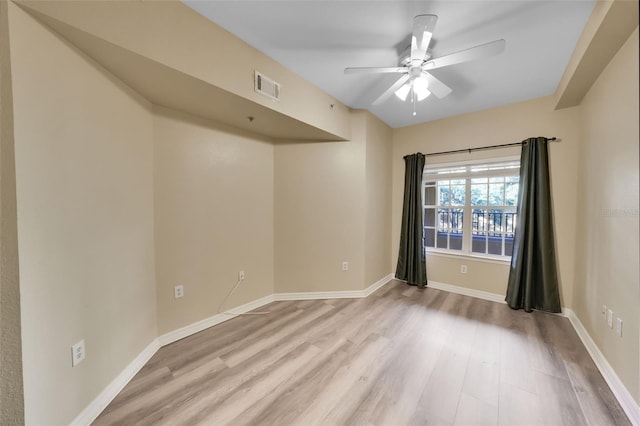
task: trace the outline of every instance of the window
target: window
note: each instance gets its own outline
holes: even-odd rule
[[[519,161],[515,159],[460,165],[439,165],[426,167],[423,180],[424,226],[424,241],[427,251],[438,251],[442,252],[477,255],[496,258],[510,257],[513,250],[513,242],[517,216],[516,209],[519,185]]]

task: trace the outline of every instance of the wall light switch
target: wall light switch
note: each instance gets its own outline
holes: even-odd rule
[[[607,309],[607,325],[611,328],[613,328],[613,312],[611,309]]]
[[[460,268],[460,273],[465,274],[467,273],[467,265],[461,265]]]
[[[622,337],[622,328],[623,322],[621,318],[617,318],[616,325],[616,334],[620,337]]]

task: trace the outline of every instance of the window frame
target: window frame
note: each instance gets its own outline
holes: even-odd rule
[[[487,205],[471,205],[471,180],[477,178],[485,178],[519,176],[520,168],[520,156],[507,156],[455,162],[426,164],[424,169],[421,189],[424,218],[427,208],[434,208],[433,226],[428,226],[425,219],[423,226],[425,231],[429,228],[434,230],[434,247],[426,246],[426,232],[424,244],[426,253],[431,254],[458,257],[466,257],[493,262],[507,262],[511,261],[511,256],[499,255],[487,253],[472,252],[473,234],[472,224],[473,220],[473,210],[501,210],[502,214],[512,212],[517,212],[517,200],[514,206],[505,205],[491,206],[489,200],[486,201]],[[463,219],[462,230],[462,245],[461,250],[437,247],[438,231],[438,208],[443,208],[439,203],[437,180],[465,180],[465,201],[463,206],[450,204],[444,208],[462,210]],[[427,186],[433,186],[435,190],[435,204],[427,204],[426,190]],[[501,231],[501,252],[504,253],[505,247],[505,240],[504,235],[510,232]],[[483,171],[472,171],[475,166],[489,166]],[[447,235],[447,247],[450,247],[450,231]],[[491,165],[499,168],[492,170]],[[426,185],[430,182],[434,182],[434,185]],[[515,216],[514,218],[514,233],[515,231]],[[451,169],[460,169],[457,172]]]

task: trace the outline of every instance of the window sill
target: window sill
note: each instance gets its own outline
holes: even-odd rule
[[[510,265],[511,259],[510,257],[490,257],[475,255],[467,253],[456,253],[431,250],[426,251],[427,256],[443,257],[447,258],[460,259],[467,259],[475,261],[501,265],[508,266]]]

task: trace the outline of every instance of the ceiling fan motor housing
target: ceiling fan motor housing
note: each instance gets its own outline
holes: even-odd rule
[[[418,66],[413,66],[409,67],[409,75],[411,79],[412,80],[421,76],[422,70],[421,65],[416,65]]]
[[[409,45],[406,49],[406,50],[401,53],[399,57],[399,66],[402,66],[407,67],[411,66],[411,46]],[[422,62],[429,60],[432,56],[431,52],[432,51],[428,50],[423,61]]]

